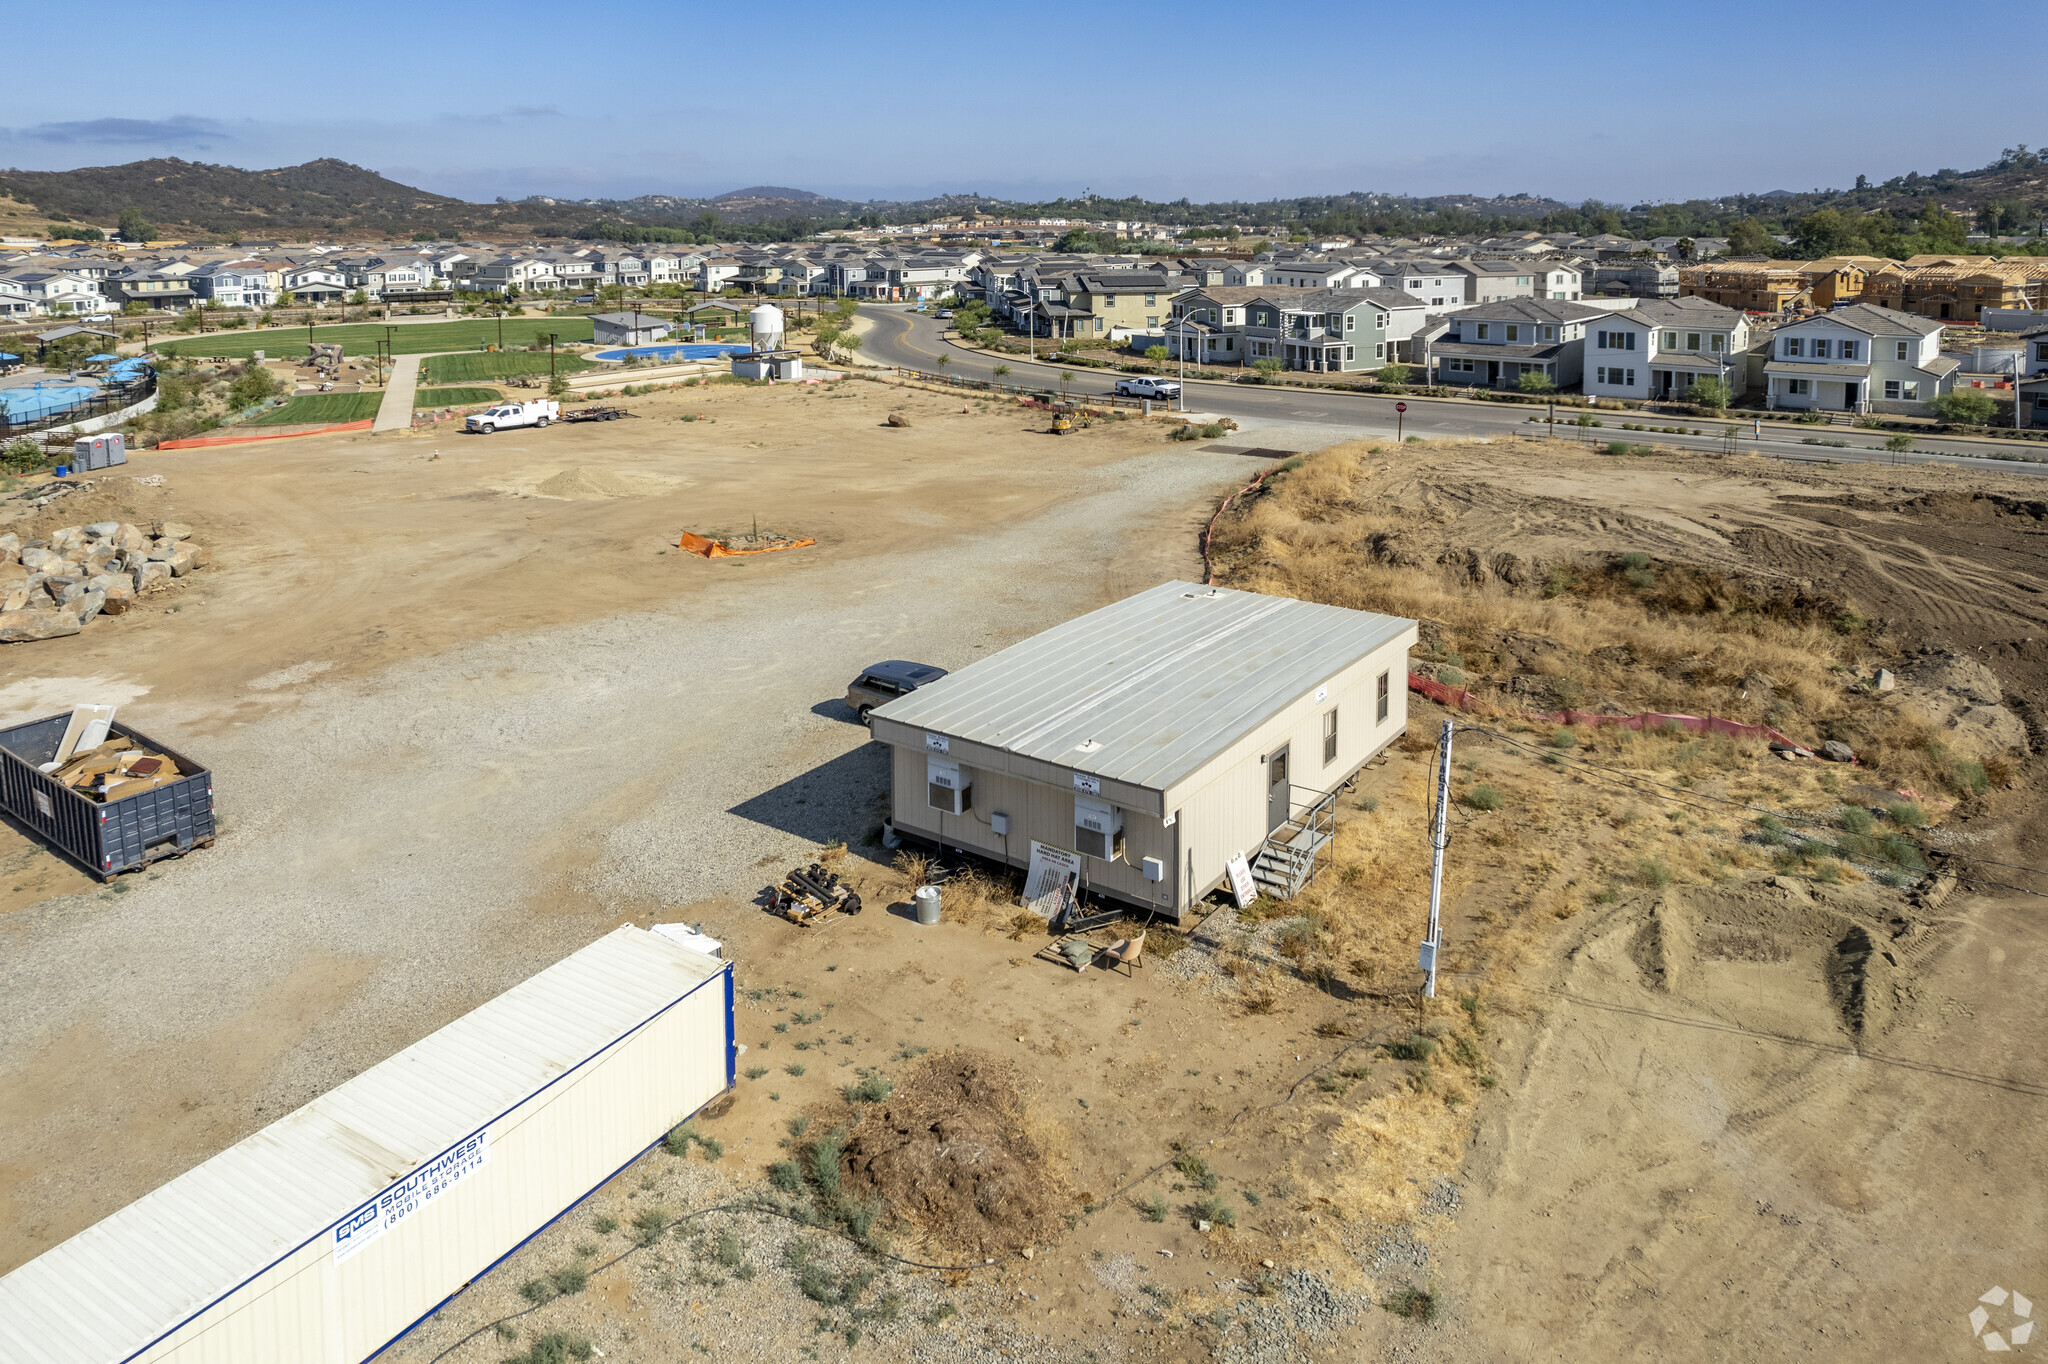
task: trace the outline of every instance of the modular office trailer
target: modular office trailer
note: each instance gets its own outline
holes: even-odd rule
[[[734,1058],[731,965],[631,926],[622,927],[0,1279],[0,1360],[51,1364],[175,1361],[186,1364],[354,1364],[371,1356],[639,1155],[671,1128],[732,1085]]]
[[[873,734],[892,746],[893,827],[900,833],[1024,868],[1034,841],[1079,854],[1089,891],[1176,918],[1222,881],[1233,855],[1254,856],[1269,835],[1349,778],[1405,730],[1407,654],[1418,634],[1414,621],[1325,605],[1172,581],[1037,635],[872,711]]]

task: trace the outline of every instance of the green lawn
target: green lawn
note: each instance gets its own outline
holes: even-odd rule
[[[349,394],[335,393],[297,396],[246,424],[252,426],[341,423],[372,419],[376,416],[382,400],[381,392]]]
[[[247,358],[255,349],[264,349],[270,358],[305,356],[308,339],[326,344],[340,343],[348,355],[371,355],[388,334],[384,324],[352,324],[317,325],[310,334],[304,327],[255,331],[220,332],[152,343],[158,353]],[[395,354],[414,354],[477,349],[480,343],[499,344],[499,319],[478,317],[447,322],[393,324],[388,331]],[[592,341],[592,325],[586,316],[504,318],[502,338],[507,347],[529,345],[553,332],[562,343]]]
[[[546,352],[510,352],[488,353],[471,352],[436,356],[425,363],[427,376],[433,383],[441,385],[493,381],[524,375],[545,375],[549,373],[550,357]],[[556,373],[571,374],[591,367],[590,363],[575,355],[556,353],[553,357]]]
[[[494,388],[474,387],[449,387],[417,390],[414,403],[415,409],[462,406],[477,404],[496,403],[503,396],[500,390]]]

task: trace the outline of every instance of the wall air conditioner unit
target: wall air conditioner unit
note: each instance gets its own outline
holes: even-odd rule
[[[958,815],[966,813],[971,807],[971,783],[957,762],[933,756],[927,756],[928,806],[943,812]]]
[[[1109,803],[1077,795],[1074,799],[1076,848],[1082,855],[1106,861],[1114,860],[1122,855],[1124,847],[1122,811]]]

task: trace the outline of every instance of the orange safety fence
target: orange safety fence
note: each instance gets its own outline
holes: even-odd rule
[[[269,434],[236,434],[187,438],[162,442],[155,448],[162,450],[195,448],[323,435],[354,431],[364,431],[373,428],[374,418]]]
[[[686,552],[707,558],[728,557],[775,552],[779,550],[798,548],[815,545],[815,539],[807,538],[758,549],[731,549],[719,541],[689,533],[683,533],[678,543],[680,548]]]

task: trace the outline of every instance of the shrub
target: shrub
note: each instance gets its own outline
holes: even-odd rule
[[[1896,434],[1887,438],[1883,447],[1889,451],[1901,453],[1911,451],[1914,446],[1914,438],[1906,434]]]
[[[1560,750],[1570,750],[1576,748],[1579,741],[1576,733],[1571,727],[1560,727],[1552,733],[1548,742],[1550,747]]]
[[[772,1186],[781,1191],[792,1193],[800,1191],[803,1186],[803,1177],[800,1168],[793,1162],[784,1160],[772,1163],[767,1170],[768,1178]]]
[[[1489,785],[1478,785],[1466,791],[1461,798],[1462,803],[1472,809],[1482,811],[1493,811],[1499,809],[1503,802],[1501,792]]]
[[[1637,861],[1635,872],[1637,880],[1646,886],[1659,887],[1669,885],[1673,878],[1672,873],[1665,861],[1658,858],[1644,858]]]
[[[1889,819],[1900,827],[1917,829],[1927,827],[1929,819],[1923,807],[1914,802],[1901,802],[1891,806],[1888,811]]]
[[[1645,568],[1628,569],[1624,575],[1627,583],[1631,586],[1638,589],[1649,589],[1656,585],[1656,576],[1654,572]]]
[[[1211,1196],[1198,1202],[1195,1209],[1198,1218],[1213,1225],[1234,1228],[1236,1221],[1234,1209],[1217,1197]]]
[[[1159,1195],[1154,1194],[1137,1205],[1146,1222],[1163,1223],[1167,1212],[1167,1205]]]
[[[1935,397],[1930,404],[1936,415],[1945,423],[1960,425],[1985,425],[1995,411],[1996,405],[1989,393],[1973,389],[1958,389]]]
[[[893,1092],[893,1082],[880,1075],[869,1075],[857,1082],[843,1087],[842,1093],[847,1102],[874,1103],[887,1098]]]
[[[506,1359],[505,1364],[568,1364],[572,1361],[584,1361],[593,1358],[593,1345],[585,1338],[561,1332],[550,1332],[537,1339],[527,1353]]]
[[[572,1264],[556,1271],[549,1278],[560,1294],[568,1295],[580,1292],[587,1286],[588,1272],[580,1265]]]
[[[1873,826],[1874,820],[1868,811],[1862,808],[1852,806],[1843,808],[1837,820],[1839,827],[1846,832],[1855,835],[1868,834]]]
[[[1650,558],[1645,552],[1633,551],[1623,555],[1620,562],[1623,568],[1631,570],[1638,570],[1648,568],[1651,562]]]
[[[1387,1054],[1394,1059],[1421,1062],[1426,1061],[1438,1050],[1436,1041],[1419,1033],[1414,1033],[1406,1040],[1384,1044]]]
[[[1173,1168],[1180,1173],[1191,1183],[1205,1192],[1212,1192],[1217,1188],[1218,1178],[1208,1167],[1204,1159],[1192,1153],[1183,1153],[1174,1161]]]
[[[1382,1305],[1384,1309],[1396,1315],[1427,1323],[1437,1320],[1439,1310],[1433,1295],[1424,1290],[1411,1287],[1400,1291]]]

